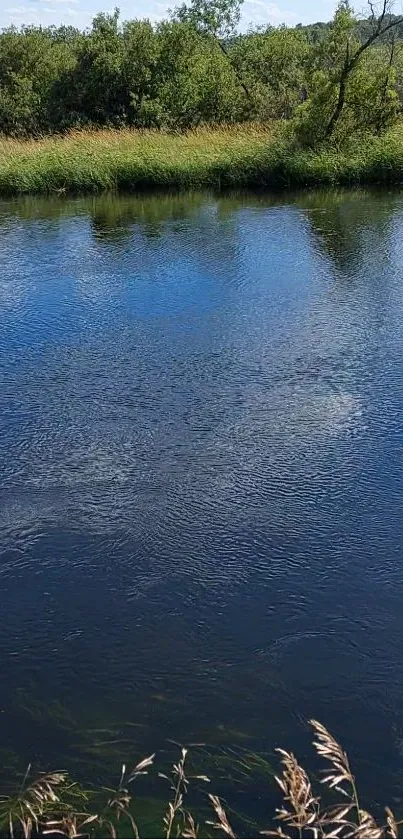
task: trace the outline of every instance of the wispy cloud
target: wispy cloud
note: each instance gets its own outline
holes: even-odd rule
[[[27,15],[36,14],[35,10],[31,7],[25,6],[17,6],[15,7],[11,7],[6,9],[5,11],[7,15],[10,15],[10,17],[21,16]]]
[[[267,2],[264,0],[246,0],[243,9],[242,20],[244,24],[248,25],[266,24],[278,25],[284,23],[290,25],[295,25],[299,19],[297,14],[286,9],[281,8],[274,2]]]
[[[80,28],[86,28],[98,11],[110,12],[110,0],[97,0],[95,12],[93,8],[93,0],[28,0],[24,3],[16,1],[16,5],[6,8],[0,8],[0,27],[13,23],[54,24],[59,25],[74,17],[74,23]],[[335,0],[304,0],[304,10],[299,11],[300,0],[245,0],[242,15],[242,27],[244,31],[250,26],[271,24],[276,25],[283,24],[294,25],[300,21],[331,18]],[[166,16],[168,8],[176,5],[180,0],[135,0],[134,4],[122,0],[120,4],[122,20],[147,17],[153,21],[158,21]]]
[[[47,15],[58,15],[58,9],[54,7],[49,6],[40,7],[42,12]],[[76,9],[66,8],[62,16],[71,18],[77,15]],[[53,0],[54,3],[58,0]]]
[[[78,5],[79,0],[52,0],[52,6],[63,5]],[[47,0],[33,0],[33,2],[36,2],[41,4]]]
[[[26,5],[17,5],[8,7],[0,12],[0,27],[15,24],[19,26],[23,24],[32,25],[48,25],[52,24],[59,25],[75,19],[73,24],[83,29],[89,26],[96,12],[92,9],[87,9],[79,8],[81,4],[80,0],[45,0],[28,0]]]

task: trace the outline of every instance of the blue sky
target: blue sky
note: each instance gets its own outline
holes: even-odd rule
[[[88,27],[96,11],[110,11],[114,5],[118,5],[123,19],[130,19],[136,17],[147,17],[154,21],[163,18],[167,8],[176,5],[176,0],[165,2],[158,0],[124,0],[115,3],[107,0],[2,0],[0,12],[0,28],[13,24],[40,24],[45,25],[66,23],[82,28]],[[245,0],[243,10],[243,24],[275,24],[286,23],[291,25],[296,23],[330,19],[336,4],[335,0]]]

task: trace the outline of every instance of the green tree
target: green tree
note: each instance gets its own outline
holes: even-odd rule
[[[399,99],[396,84],[397,74],[395,66],[396,54],[398,47],[392,38],[391,43],[369,51],[365,54],[355,73],[352,75],[346,108],[350,123],[356,128],[373,131],[377,133],[385,130],[395,122],[399,111]]]
[[[286,119],[291,117],[300,101],[302,91],[304,84],[304,63],[309,48],[306,35],[299,29],[277,28],[270,27],[263,31],[256,31],[239,37],[230,48],[230,53],[232,62],[246,82],[254,103],[254,114],[257,118]]]
[[[39,98],[34,92],[31,79],[24,77],[9,71],[6,82],[0,86],[0,127],[1,131],[10,136],[33,135],[38,132],[38,120]]]
[[[54,99],[58,94],[60,101],[58,126],[94,124],[99,125],[119,125],[125,122],[128,103],[122,76],[123,50],[123,41],[119,28],[119,12],[117,8],[112,15],[101,13],[94,18],[91,31],[87,34],[82,34],[76,46],[76,55],[74,66],[60,79],[55,91]]]
[[[54,28],[44,29],[36,27],[24,27],[19,31],[13,26],[0,34],[0,131],[14,135],[43,133],[52,129],[53,123],[53,115],[50,108],[51,92],[56,80],[69,65],[72,53],[71,45],[78,34],[76,30],[65,28],[60,29]]]
[[[157,71],[161,48],[160,39],[148,20],[137,20],[128,22],[123,25],[123,55],[121,69],[127,119],[129,124],[143,127],[147,127],[155,123],[153,111],[158,100],[158,89]]]
[[[242,0],[192,0],[175,8],[171,15],[173,19],[191,26],[204,37],[212,39],[223,54],[232,68],[239,84],[248,100],[252,98],[249,90],[236,65],[232,64],[231,57],[228,50],[228,46],[235,33],[240,20]]]
[[[154,97],[145,100],[140,114],[143,124],[147,116],[150,124],[163,127],[186,129],[197,125],[202,122],[234,121],[243,105],[236,79],[226,59],[216,48],[215,44],[200,35],[190,23],[175,21],[166,21],[158,26],[159,52],[154,78]]]
[[[341,137],[354,128],[372,128],[371,120],[365,124],[363,114],[375,109],[377,124],[389,124],[395,111],[391,108],[393,75],[389,60],[381,68],[378,64],[375,83],[366,83],[362,69],[372,55],[375,44],[398,26],[400,19],[392,15],[388,7],[388,0],[383,0],[378,17],[371,3],[371,33],[363,42],[358,39],[357,22],[348,0],[340,0],[334,19],[325,36],[313,46],[307,64],[307,83],[309,94],[308,100],[300,110],[297,127],[300,138],[311,143],[337,135]],[[385,54],[378,52],[378,59]]]
[[[220,41],[227,40],[233,36],[240,21],[241,7],[243,0],[190,0],[189,4],[184,3],[173,11],[172,16],[180,22],[190,24],[199,32],[204,35],[212,36]]]
[[[202,123],[234,122],[255,119],[294,119],[297,136],[311,144],[329,137],[341,139],[357,128],[379,132],[392,124],[403,102],[403,58],[402,54],[403,18],[392,15],[388,0],[381,0],[379,11],[373,5],[368,20],[358,20],[346,0],[339,5],[332,23],[297,28],[269,27],[239,35],[238,30],[242,0],[188,0],[173,10],[169,19],[154,27],[148,20],[135,20],[120,24],[119,13],[96,15],[90,31],[81,32],[71,27],[12,27],[0,33],[0,131],[11,136],[32,136],[88,125],[186,129]]]

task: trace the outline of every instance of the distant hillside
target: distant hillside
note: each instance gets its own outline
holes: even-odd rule
[[[307,25],[298,24],[295,28],[305,32],[307,35],[311,43],[315,43],[321,40],[331,25],[331,22],[317,22],[313,24]],[[372,30],[371,20],[368,18],[358,21],[357,26],[357,35],[363,42],[369,36]],[[403,23],[400,23],[393,31],[398,41],[403,41]],[[397,19],[401,16],[391,15],[391,20]]]

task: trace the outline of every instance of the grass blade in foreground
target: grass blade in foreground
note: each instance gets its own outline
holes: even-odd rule
[[[323,804],[319,791],[315,794],[308,774],[292,753],[278,748],[283,769],[282,776],[276,779],[283,796],[283,803],[274,816],[282,825],[257,832],[256,836],[274,836],[292,839],[296,836],[327,839],[396,839],[403,834],[403,822],[398,822],[390,809],[386,808],[384,824],[378,824],[375,818],[360,806],[357,788],[346,753],[323,725],[313,719],[312,724],[315,735],[314,745],[319,755],[328,764],[325,776],[322,780],[330,795],[337,796],[331,806]],[[105,787],[107,797],[104,807],[97,813],[91,812],[91,797],[70,781],[64,771],[40,775],[34,782],[28,783],[30,767],[16,796],[0,796],[0,837],[32,839],[43,836],[61,836],[73,839],[80,837],[104,837],[141,839],[141,828],[135,820],[135,802],[130,787],[139,775],[146,774],[155,759],[153,755],[138,763],[127,778],[124,765],[116,791]],[[158,836],[164,838],[201,839],[212,834],[205,831],[211,826],[216,834],[232,839],[236,837],[222,802],[216,795],[209,794],[208,798],[216,820],[207,819],[199,826],[194,815],[186,809],[186,797],[191,778],[184,773],[187,750],[183,748],[180,759],[173,767],[171,779],[159,772],[160,777],[170,782],[173,795],[167,806]],[[81,809],[77,813],[73,798],[80,801]],[[197,780],[210,781],[204,776],[194,776]]]

